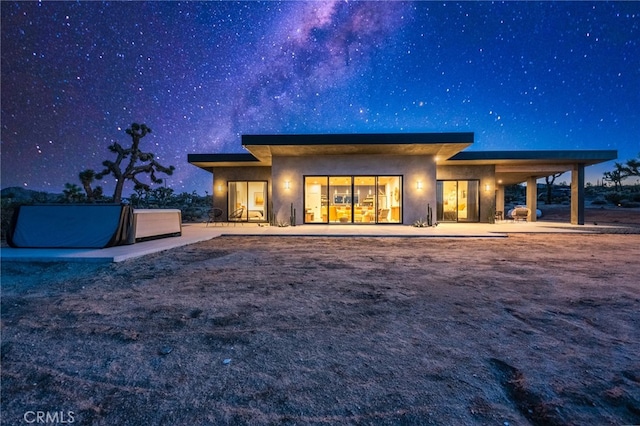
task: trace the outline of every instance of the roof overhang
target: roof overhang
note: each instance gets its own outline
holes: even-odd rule
[[[251,154],[247,153],[239,153],[235,154],[188,154],[188,162],[207,171],[212,171],[212,168],[223,167],[236,167],[259,166],[267,166],[271,164],[265,164]]]
[[[387,133],[383,134],[323,134],[301,135],[242,135],[242,145],[259,160],[270,165],[273,156],[306,156],[329,155],[352,155],[356,154],[369,155],[432,155],[444,158],[448,158],[458,153],[472,144],[474,139],[474,133]]]
[[[441,165],[495,165],[495,175],[496,181],[506,185],[521,183],[532,177],[540,178],[572,170],[575,165],[582,165],[587,166],[617,159],[617,150],[567,150],[545,151],[480,151],[460,152],[447,160],[437,163]]]

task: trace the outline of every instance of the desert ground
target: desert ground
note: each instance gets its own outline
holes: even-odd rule
[[[589,210],[588,221],[625,225],[614,232],[605,228],[598,234],[513,234],[505,238],[372,238],[224,237],[117,264],[46,263],[2,263],[1,362],[2,425],[26,424],[39,411],[80,425],[285,424],[310,425],[348,424],[531,425],[640,424],[640,211]]]

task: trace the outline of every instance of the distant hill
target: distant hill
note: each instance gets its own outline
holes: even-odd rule
[[[1,190],[0,195],[1,199],[10,199],[15,202],[38,202],[42,203],[59,201],[58,200],[63,197],[62,194],[54,194],[41,191],[37,191],[19,187],[9,187]]]

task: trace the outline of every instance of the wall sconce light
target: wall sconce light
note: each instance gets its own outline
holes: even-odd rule
[[[421,181],[417,181],[416,187],[418,190],[422,190],[423,186],[422,187],[422,183]]]
[[[222,192],[222,186],[220,183],[217,188],[218,188],[218,192]]]
[[[489,184],[485,184],[484,188],[486,192],[490,191],[490,186]]]
[[[287,180],[286,182],[285,180],[284,187],[287,190],[289,190],[291,186],[290,185],[290,181]]]

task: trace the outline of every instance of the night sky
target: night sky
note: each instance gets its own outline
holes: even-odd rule
[[[123,145],[130,141],[124,130],[133,122],[145,123],[154,131],[141,142],[143,150],[153,152],[162,164],[178,168],[166,183],[177,192],[211,192],[211,175],[187,163],[188,153],[242,152],[240,135],[262,133],[340,133],[472,131],[477,139],[471,150],[618,149],[620,162],[637,156],[640,151],[640,2],[479,2],[120,2],[1,2],[1,121],[2,187],[17,186],[60,193],[67,182],[79,184],[78,172],[88,168],[101,170],[102,160],[115,158],[106,148],[115,140]],[[587,179],[594,183],[613,163],[587,168]],[[112,176],[102,183],[108,196],[113,192]]]

